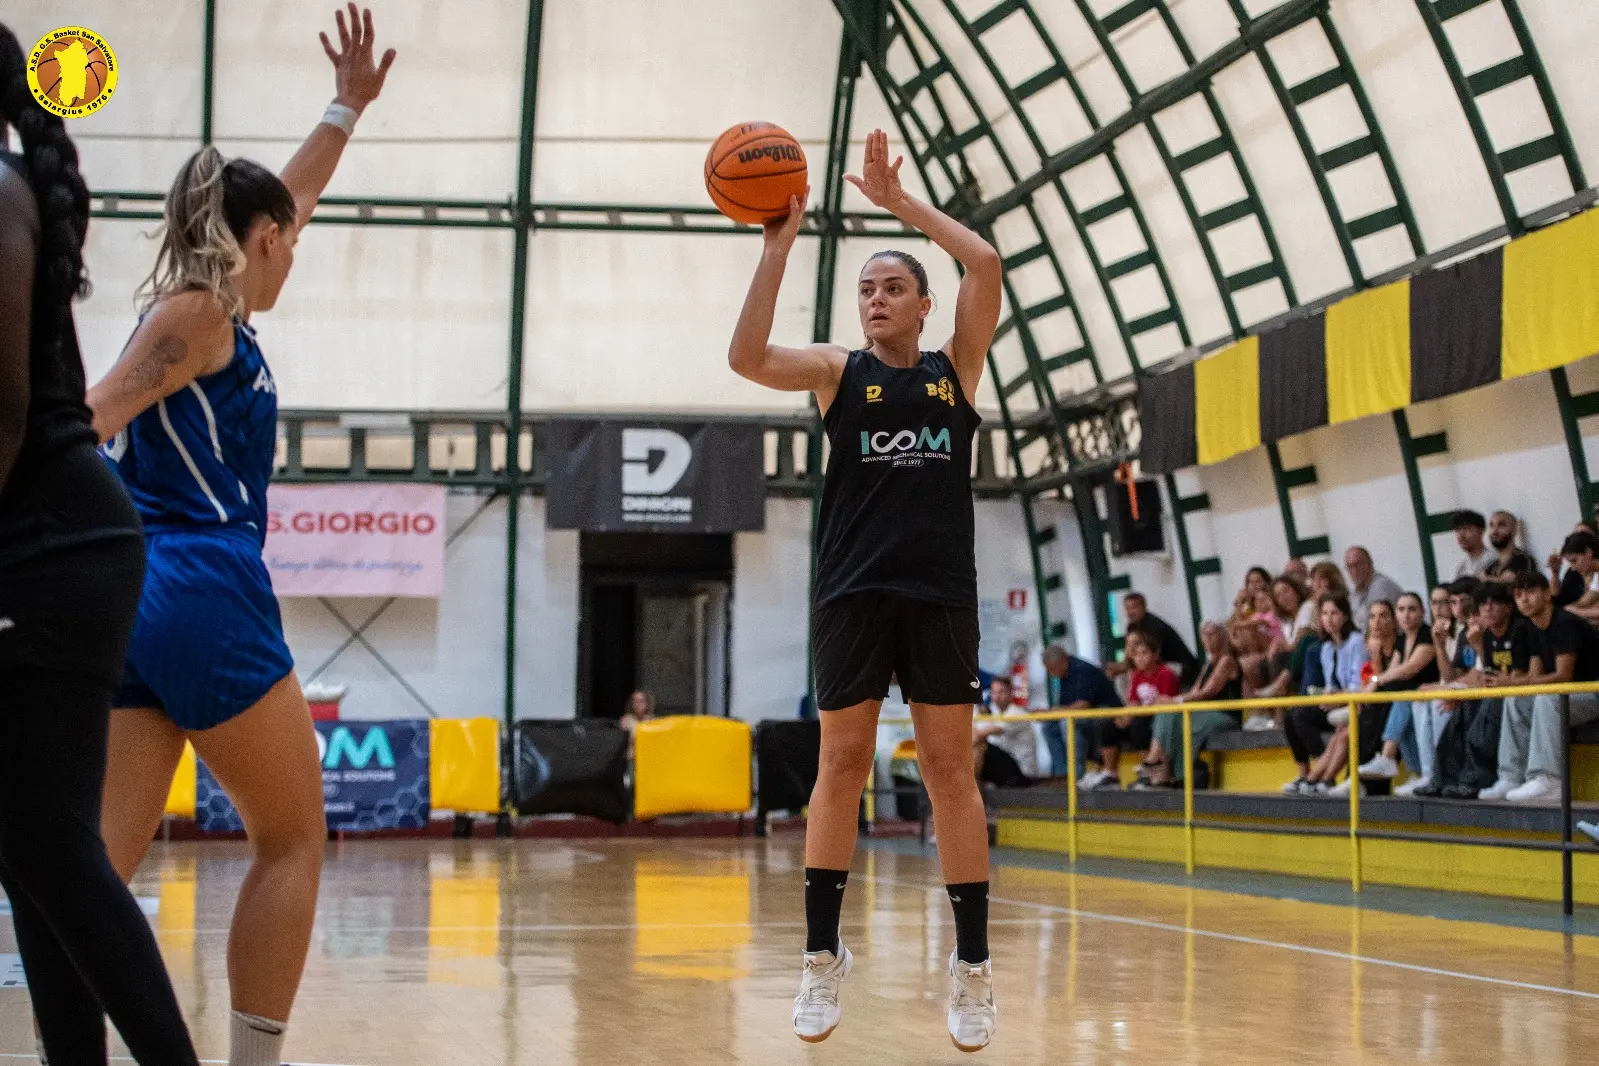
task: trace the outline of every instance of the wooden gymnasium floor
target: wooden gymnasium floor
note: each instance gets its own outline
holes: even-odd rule
[[[330,849],[311,961],[292,1023],[288,1052],[293,1061],[355,1066],[549,1064],[1013,1063],[1534,1063],[1544,1066],[1599,1062],[1599,921],[1578,918],[1587,935],[1565,935],[1547,906],[1469,902],[1466,919],[1422,916],[1437,898],[1367,895],[1363,906],[1274,898],[1308,885],[1309,898],[1339,896],[1337,887],[1278,880],[1179,882],[1166,870],[1110,869],[1114,876],[1065,873],[1037,856],[999,854],[992,911],[1000,1026],[996,1042],[976,1059],[954,1051],[943,1031],[944,965],[954,937],[935,862],[912,842],[879,842],[858,856],[846,901],[843,931],[858,960],[846,990],[844,1024],[826,1044],[811,1048],[790,1035],[789,1014],[803,929],[799,840],[781,836],[768,841],[367,841]],[[158,844],[135,886],[154,922],[204,1058],[225,1056],[228,1003],[223,961],[228,914],[245,862],[242,844]],[[26,993],[0,987],[0,1062],[33,1062]],[[16,951],[5,922],[0,953]]]

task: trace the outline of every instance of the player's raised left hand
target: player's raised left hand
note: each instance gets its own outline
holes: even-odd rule
[[[336,90],[335,102],[352,108],[359,113],[381,93],[388,72],[396,56],[396,51],[391,48],[384,52],[380,61],[374,62],[375,33],[370,9],[360,9],[352,2],[347,5],[348,23],[345,10],[336,11],[336,20],[340,46],[336,51],[326,33],[319,34],[324,50],[335,68]]]

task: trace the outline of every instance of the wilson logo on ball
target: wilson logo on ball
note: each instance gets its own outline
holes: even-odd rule
[[[740,151],[737,156],[739,163],[748,164],[764,158],[776,162],[804,163],[804,155],[796,144],[774,144],[759,148]]]

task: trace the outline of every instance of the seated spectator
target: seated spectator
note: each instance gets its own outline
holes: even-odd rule
[[[1522,574],[1539,572],[1536,560],[1528,553],[1517,546],[1516,539],[1519,532],[1519,522],[1513,515],[1503,510],[1495,512],[1489,519],[1488,542],[1496,554],[1481,574],[1484,579],[1512,584]]]
[[[1599,631],[1570,612],[1553,606],[1547,582],[1535,571],[1519,573],[1514,585],[1515,602],[1523,617],[1521,628],[1522,643],[1513,650],[1514,662],[1508,684],[1540,685],[1599,680]],[[1478,795],[1483,799],[1504,799],[1514,803],[1552,803],[1560,800],[1564,746],[1568,741],[1561,728],[1559,696],[1540,695],[1505,699],[1498,754],[1498,781]],[[1569,696],[1571,725],[1580,726],[1599,717],[1599,696],[1583,694]]]
[[[1174,628],[1162,618],[1148,611],[1147,600],[1140,592],[1128,592],[1123,601],[1127,631],[1140,630],[1152,638],[1154,645],[1162,650],[1163,661],[1171,663],[1178,667],[1179,680],[1185,682],[1197,673],[1199,664],[1193,652]],[[1111,664],[1116,677],[1128,669],[1126,664]]]
[[[1285,573],[1274,580],[1272,588],[1273,609],[1278,620],[1286,647],[1291,650],[1304,632],[1311,628],[1311,621],[1314,609],[1304,583],[1292,575]]]
[[[1310,571],[1303,559],[1298,557],[1294,557],[1287,561],[1283,568],[1283,575],[1294,579],[1302,586],[1308,586],[1310,578]]]
[[[1568,574],[1574,574],[1582,584],[1583,590],[1580,596],[1564,605],[1564,609],[1591,624],[1599,623],[1599,538],[1590,532],[1579,531],[1570,534],[1562,546],[1561,555],[1568,568]]]
[[[1328,712],[1328,718],[1335,731],[1328,753],[1323,756],[1331,781],[1343,770],[1348,754],[1350,713],[1358,709],[1360,729],[1358,760],[1364,763],[1376,758],[1382,747],[1381,733],[1391,708],[1378,702],[1344,707]],[[1371,604],[1365,636],[1366,661],[1361,670],[1362,691],[1374,691],[1377,680],[1402,663],[1401,631],[1398,626],[1396,604],[1381,599]],[[1335,797],[1346,797],[1359,774],[1353,775],[1331,789],[1328,794]],[[1387,779],[1382,779],[1382,792],[1388,791]],[[1361,794],[1366,795],[1366,787],[1361,784]]]
[[[1364,632],[1369,608],[1372,603],[1381,600],[1393,604],[1402,592],[1400,586],[1392,579],[1376,570],[1370,554],[1364,547],[1355,546],[1348,549],[1345,555],[1345,568],[1349,577],[1348,601],[1353,611],[1353,621],[1357,630]]]
[[[1563,550],[1552,554],[1548,561],[1553,601],[1556,607],[1568,607],[1582,598],[1589,588],[1588,582],[1568,563]],[[1591,536],[1597,535],[1595,529],[1587,523],[1579,522],[1573,529],[1573,533],[1585,533]]]
[[[1263,567],[1254,566],[1247,571],[1244,585],[1235,597],[1232,615],[1227,622],[1246,620],[1264,610],[1271,611],[1270,602],[1271,576]]]
[[[1286,685],[1289,654],[1284,648],[1280,625],[1274,630],[1257,616],[1248,620],[1230,623],[1227,627],[1229,641],[1239,662],[1242,697],[1249,698],[1280,694],[1279,683]],[[1276,722],[1270,714],[1263,712],[1250,712],[1243,722],[1244,729],[1252,731],[1273,728]],[[1274,614],[1271,621],[1277,622]]]
[[[1395,605],[1398,633],[1391,664],[1378,672],[1368,684],[1370,691],[1415,691],[1425,684],[1434,684],[1440,680],[1436,649],[1426,625],[1426,616],[1420,595],[1407,591]],[[1431,717],[1429,709],[1422,701],[1393,703],[1387,711],[1381,752],[1358,768],[1361,779],[1392,779],[1398,776],[1400,757],[1411,773],[1430,781],[1435,750],[1429,750],[1421,745],[1420,738],[1428,727],[1416,728],[1420,716]],[[1442,605],[1447,612],[1446,596]]]
[[[1143,753],[1149,750],[1152,737],[1152,716],[1121,716],[1094,721],[1094,743],[1098,748],[1100,769],[1084,775],[1078,783],[1083,790],[1122,788],[1119,769],[1121,754],[1125,750]],[[1174,697],[1180,692],[1178,677],[1162,660],[1162,650],[1153,636],[1142,630],[1132,630],[1125,637],[1125,656],[1130,668],[1128,675],[1128,703],[1149,707]]]
[[[1478,584],[1471,579],[1461,579],[1450,587],[1454,615],[1467,621],[1450,658],[1440,660],[1441,690],[1484,687],[1512,670],[1518,621],[1510,588],[1499,581]],[[1496,781],[1503,700],[1451,701],[1444,706],[1435,759],[1435,779],[1431,785],[1413,790],[1413,796],[1473,799]],[[1477,587],[1474,599],[1468,590]]]
[[[1331,595],[1348,597],[1348,589],[1341,572],[1335,564],[1325,561],[1316,564],[1311,568],[1308,585],[1312,606],[1312,624],[1319,625],[1319,605],[1322,598]]]
[[[1318,604],[1320,627],[1324,638],[1312,673],[1312,664],[1307,663],[1304,692],[1312,694],[1358,691],[1363,686],[1362,671],[1366,663],[1365,637],[1354,627],[1352,607],[1347,597],[1330,595],[1322,598]],[[1323,740],[1323,732],[1332,728],[1327,712],[1346,709],[1346,704],[1331,702],[1318,707],[1301,707],[1290,710],[1286,716],[1285,730],[1294,759],[1299,766],[1299,776],[1282,788],[1285,794],[1324,794],[1330,790],[1342,763],[1346,741],[1335,748]]]
[[[1474,510],[1462,509],[1454,513],[1451,520],[1451,526],[1457,542],[1465,557],[1457,567],[1455,578],[1474,577],[1481,578],[1488,567],[1495,560],[1495,555],[1484,542],[1488,523],[1482,514]]]
[[[1224,625],[1210,620],[1201,629],[1207,660],[1193,686],[1174,700],[1178,703],[1241,699],[1242,695],[1241,669]],[[1156,716],[1153,728],[1154,736],[1146,762],[1147,778],[1134,787],[1179,787],[1188,769],[1183,765],[1183,715],[1179,712],[1169,712]],[[1190,753],[1196,762],[1205,743],[1215,733],[1239,727],[1240,714],[1235,711],[1225,712],[1205,710],[1190,713]],[[1174,702],[1170,697],[1160,702]]]
[[[1413,773],[1409,780],[1393,789],[1394,796],[1411,796],[1419,789],[1430,789],[1436,776],[1435,764],[1438,736],[1445,723],[1449,707],[1444,701],[1428,698],[1411,702],[1412,725],[1416,747],[1417,764],[1407,764]],[[1439,688],[1442,677],[1442,665],[1452,660],[1464,628],[1456,619],[1449,586],[1438,586],[1432,590],[1430,600],[1432,616],[1426,635],[1434,647],[1433,665],[1439,669],[1439,676],[1419,683],[1418,692],[1425,694]],[[1463,604],[1467,615],[1475,611],[1474,604]]]
[[[1037,781],[1038,754],[1033,722],[1024,718],[1020,722],[1013,719],[1028,714],[1027,709],[1013,703],[1013,686],[1006,677],[995,677],[990,683],[985,713],[979,715],[974,723],[974,769],[980,782],[1003,788],[1027,787]],[[1008,724],[994,719],[1013,718]]]
[[[1124,704],[1107,674],[1094,664],[1070,655],[1058,645],[1050,645],[1043,654],[1048,690],[1048,706],[1057,709],[1073,709],[1120,707]],[[1076,733],[1076,767],[1069,766],[1063,723],[1059,720],[1042,722],[1045,741],[1050,753],[1053,775],[1057,777],[1073,774],[1073,780],[1081,779],[1086,772],[1086,755],[1095,736],[1087,729],[1088,722],[1074,722]]]

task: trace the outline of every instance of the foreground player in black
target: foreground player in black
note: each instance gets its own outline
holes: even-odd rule
[[[106,1012],[140,1064],[194,1064],[197,1060],[148,922],[109,862],[99,831],[111,693],[118,681],[143,577],[144,547],[139,520],[121,483],[97,455],[70,301],[87,288],[81,250],[89,216],[89,195],[63,122],[37,106],[29,91],[21,47],[9,30],[0,25],[0,882],[4,885],[46,1055],[57,1066],[107,1062]],[[8,124],[19,131],[25,153],[20,157],[4,151]]]
[[[990,244],[946,215],[904,192],[882,130],[868,137],[863,177],[847,177],[873,204],[923,233],[965,268],[956,303],[954,336],[940,350],[922,351],[919,337],[932,305],[925,269],[909,254],[888,250],[869,258],[859,278],[858,306],[867,346],[854,352],[829,343],[791,349],[768,343],[781,279],[802,218],[803,204],[792,199],[787,220],[767,225],[763,252],[730,345],[729,364],[739,375],[777,390],[814,392],[832,448],[821,505],[813,630],[822,744],[818,779],[810,801],[806,841],[807,940],[802,981],[793,1016],[795,1033],[811,1043],[825,1039],[840,1021],[839,986],[853,962],[838,936],[841,901],[855,845],[858,803],[873,762],[878,714],[894,676],[912,709],[921,774],[932,801],[940,859],[958,927],[947,1026],[955,1045],[970,1052],[988,1045],[996,1025],[987,939],[988,854],[984,811],[971,766],[972,708],[979,694],[974,520],[970,480],[973,435],[980,420],[973,403],[1001,308],[1001,260]]]

